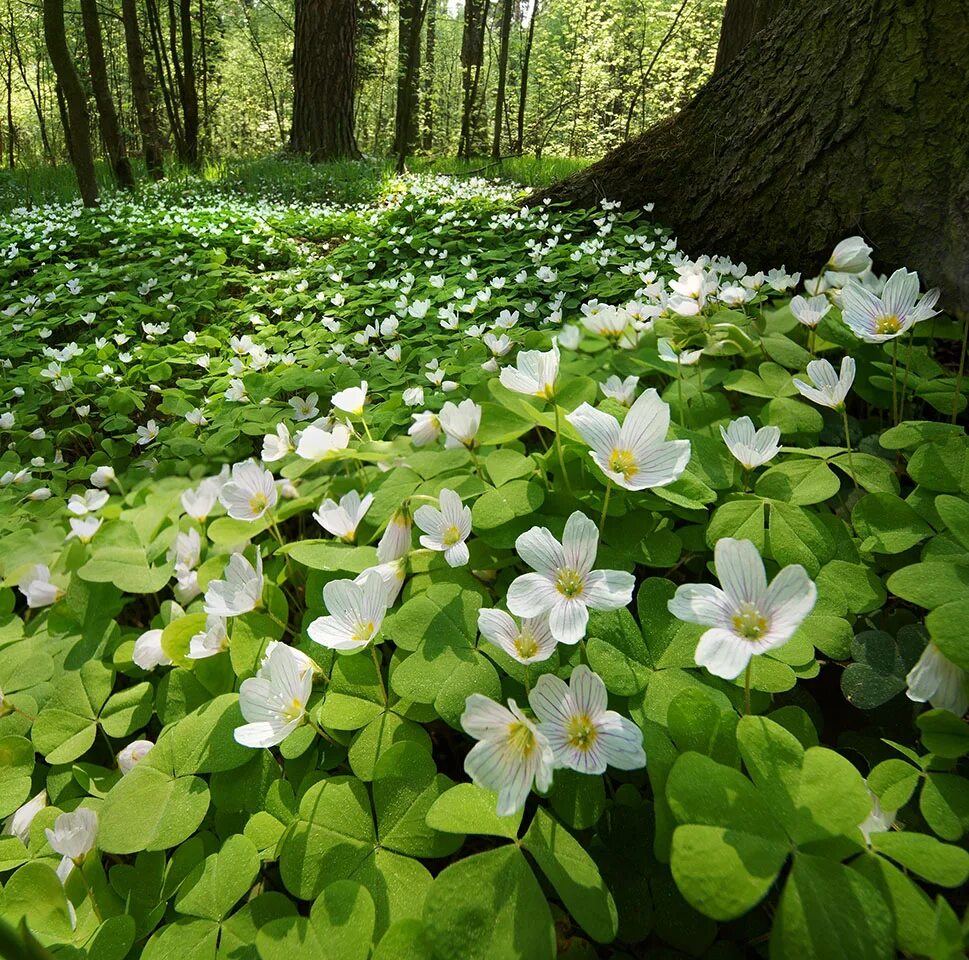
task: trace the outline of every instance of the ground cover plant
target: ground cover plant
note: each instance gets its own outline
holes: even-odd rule
[[[745,957],[958,957],[964,955],[968,851],[969,489],[964,322],[937,312],[937,295],[905,269],[881,277],[862,238],[846,238],[817,277],[801,277],[792,263],[763,274],[715,256],[686,256],[649,211],[528,204],[515,185],[429,175],[347,177],[358,190],[308,203],[190,177],[111,196],[94,212],[72,203],[12,209],[0,218],[0,818],[0,950],[94,958],[354,958]]]

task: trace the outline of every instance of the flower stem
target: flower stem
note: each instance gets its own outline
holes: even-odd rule
[[[914,326],[909,334],[906,357],[902,389],[900,398],[899,421],[904,420],[904,411],[906,400],[910,369],[912,361],[912,356],[914,336]]]
[[[92,888],[87,878],[84,873],[81,865],[77,865],[76,868],[84,886],[91,904],[94,913],[100,925],[104,921],[100,911],[99,907]]]
[[[745,715],[751,715],[751,679],[753,659],[752,656],[745,669],[744,680]]]
[[[524,682],[526,697],[527,698],[530,692],[529,664],[525,663],[524,666]]]
[[[480,462],[474,450],[473,446],[469,444],[467,448],[473,463],[475,471],[479,479],[484,483],[484,480],[481,468]]]
[[[849,424],[846,406],[843,403],[841,409],[842,414],[849,468],[854,484],[855,490],[858,491],[859,487],[853,461],[852,447],[850,437]]]
[[[680,426],[685,428],[685,422],[686,414],[683,400],[682,385],[682,365],[678,360],[677,365],[677,385],[678,403],[680,415]]]
[[[375,645],[371,643],[370,648],[371,656],[375,667],[377,676],[379,683],[383,702],[385,706],[388,704],[388,693],[383,679],[381,665],[377,655]]]
[[[363,427],[368,441],[372,441],[373,439],[370,431],[365,419],[361,415],[361,423]]]
[[[560,411],[557,403],[553,400],[552,402],[554,411],[555,421],[555,443],[559,464],[567,489],[571,494],[572,490],[568,474],[565,467],[563,451],[560,436]]]
[[[610,497],[612,486],[612,478],[607,478],[606,486],[602,509],[600,517],[598,529],[600,537],[601,537],[605,521],[607,516]]]
[[[897,383],[897,337],[892,340],[893,349],[892,354],[892,417],[894,426],[898,425]]]
[[[967,340],[969,340],[969,313],[962,315],[963,325],[963,333],[958,370],[953,397],[953,402],[951,418],[951,422],[955,424],[957,420],[958,408],[958,400],[960,396],[967,352]]]

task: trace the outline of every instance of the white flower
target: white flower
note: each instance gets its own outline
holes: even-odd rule
[[[159,427],[154,419],[150,419],[145,426],[137,426],[136,431],[138,438],[136,442],[140,445],[147,445],[157,438],[159,431]]]
[[[425,504],[418,508],[414,515],[414,521],[424,534],[418,539],[422,546],[430,550],[442,552],[447,563],[452,567],[462,566],[469,561],[469,551],[465,542],[471,531],[471,509],[463,505],[459,494],[449,489],[442,489],[439,494],[440,510]]]
[[[751,417],[745,416],[729,423],[727,428],[720,427],[721,435],[731,454],[748,470],[758,467],[774,458],[780,450],[780,429],[776,426],[765,426],[755,430]]]
[[[379,572],[368,570],[361,580],[337,580],[328,582],[323,588],[323,600],[329,615],[315,619],[307,629],[310,639],[330,649],[355,652],[367,646],[379,632],[386,610],[387,589],[383,578]]]
[[[15,425],[16,420],[14,412],[7,411],[0,415],[0,429],[4,429],[11,430]]]
[[[114,469],[109,466],[100,466],[94,471],[89,479],[92,486],[102,489],[106,488],[117,478]]]
[[[599,385],[603,395],[615,400],[625,406],[630,406],[634,399],[639,380],[639,376],[631,375],[622,380],[617,375],[612,375],[604,382]]]
[[[438,415],[428,411],[417,414],[412,414],[412,423],[408,430],[408,434],[415,446],[424,446],[434,442],[441,434],[441,425]]]
[[[305,669],[304,661],[294,655],[293,649],[283,644],[277,644],[268,655],[268,663],[257,676],[242,681],[239,694],[239,705],[246,724],[235,729],[233,738],[242,745],[252,747],[269,747],[279,744],[305,720],[307,702],[312,690],[313,671]]]
[[[319,397],[317,393],[311,393],[304,399],[297,396],[292,397],[288,402],[293,410],[293,419],[297,422],[315,419],[319,414],[317,405]]]
[[[347,413],[358,416],[362,415],[367,396],[368,382],[363,380],[359,386],[345,389],[335,394],[331,401],[333,406]]]
[[[603,774],[608,766],[626,770],[642,768],[646,763],[641,730],[634,722],[607,708],[607,694],[603,680],[582,663],[574,669],[567,684],[561,679],[549,673],[540,676],[529,697],[529,702],[539,721],[539,730],[552,746],[556,767],[565,767],[586,774]]]
[[[424,402],[424,391],[422,387],[418,386],[403,390],[402,399],[406,406],[421,406]]]
[[[692,350],[681,350],[678,354],[673,346],[671,341],[667,338],[660,338],[657,342],[658,355],[660,359],[670,363],[687,366],[695,365],[700,359],[702,355],[702,349]]]
[[[85,807],[78,807],[74,812],[60,814],[54,822],[54,827],[45,829],[46,838],[52,850],[62,856],[62,861],[57,870],[58,877],[64,882],[74,866],[80,864],[95,847],[98,829],[98,818],[95,811]]]
[[[908,688],[906,694],[909,699],[916,702],[929,702],[933,708],[948,710],[961,718],[969,708],[969,674],[948,659],[931,640],[915,665],[907,675],[906,680]]]
[[[630,325],[630,316],[623,308],[607,305],[601,305],[597,310],[585,314],[582,321],[586,328],[610,340],[617,341],[623,337]]]
[[[814,360],[807,364],[807,374],[811,381],[812,386],[797,378],[792,379],[793,384],[802,396],[820,405],[829,407],[836,410],[842,407],[855,377],[856,365],[853,358],[846,356],[842,359],[839,375],[828,360]]]
[[[481,408],[470,399],[466,399],[456,406],[451,400],[444,404],[438,416],[439,423],[446,436],[445,447],[451,447],[465,446],[471,449],[475,444],[475,437],[480,426]]]
[[[648,389],[636,400],[626,415],[621,428],[617,419],[584,403],[566,417],[591,448],[590,455],[609,480],[629,490],[637,490],[668,485],[676,480],[684,471],[691,455],[690,441],[685,440],[665,441],[669,425],[669,406],[659,398],[655,389]]]
[[[412,548],[412,514],[405,504],[391,515],[377,547],[377,556],[382,565],[403,558]]]
[[[561,544],[545,527],[535,527],[516,538],[516,549],[520,557],[535,571],[520,576],[509,586],[507,604],[511,612],[522,617],[535,617],[548,613],[551,632],[559,643],[575,644],[584,636],[588,619],[588,608],[610,610],[626,607],[631,600],[636,578],[630,573],[612,570],[593,570],[598,544],[598,532],[595,523],[577,510],[567,519]]]
[[[556,339],[553,337],[551,350],[544,352],[536,350],[530,351],[520,351],[517,356],[515,367],[508,366],[502,369],[499,375],[500,383],[510,390],[527,395],[550,399],[554,396],[555,382],[558,375],[560,355]]]
[[[163,629],[151,629],[141,634],[135,642],[132,654],[132,660],[135,665],[146,671],[150,671],[159,666],[168,666],[173,663],[163,650],[161,642]]]
[[[800,323],[810,328],[815,328],[831,308],[831,303],[825,295],[813,296],[806,298],[799,295],[792,298],[790,305],[791,312]]]
[[[321,460],[331,453],[346,449],[349,443],[350,431],[344,423],[338,423],[329,431],[312,425],[307,427],[300,433],[296,451],[298,457],[308,460]]]
[[[48,805],[46,791],[42,791],[26,802],[11,814],[4,823],[2,833],[8,835],[16,837],[25,845],[29,842],[30,827],[37,813]]]
[[[197,489],[189,489],[183,492],[180,499],[182,507],[188,516],[200,523],[204,522],[214,507],[219,495],[222,486],[221,482],[213,483],[209,481],[203,481]]]
[[[233,553],[224,572],[225,580],[210,580],[204,599],[204,609],[207,614],[226,617],[232,617],[250,612],[260,606],[264,583],[261,554],[257,547],[255,568],[241,553]]]
[[[542,792],[547,791],[552,783],[554,758],[551,746],[536,726],[518,707],[514,700],[509,700],[507,708],[485,696],[475,693],[467,698],[460,724],[467,733],[479,741],[466,756],[464,769],[476,785],[498,793],[497,812],[498,816],[510,816],[522,808],[533,784]]]
[[[289,429],[283,422],[277,424],[275,434],[269,434],[264,437],[261,456],[263,463],[275,462],[283,458],[293,450],[293,445]]]
[[[221,653],[228,649],[229,641],[225,617],[209,615],[206,618],[206,630],[193,635],[190,639],[189,651],[186,655],[187,659],[204,659]]]
[[[853,236],[840,241],[836,246],[827,264],[826,269],[842,273],[863,273],[870,269],[872,264],[870,256],[872,249],[860,236]]]
[[[715,546],[715,566],[722,589],[710,584],[687,584],[679,586],[674,597],[668,603],[669,610],[680,620],[710,626],[700,639],[695,656],[696,663],[722,679],[734,679],[746,668],[752,657],[785,644],[812,610],[817,596],[816,586],[801,565],[786,565],[768,587],[762,556],[751,541],[721,538]]]
[[[571,324],[567,324],[562,327],[559,334],[558,339],[560,346],[570,350],[577,350],[581,341],[581,331],[579,327]]]
[[[512,348],[512,342],[505,333],[498,337],[493,333],[489,332],[483,335],[482,340],[484,344],[495,358],[506,355]]]
[[[226,400],[230,402],[247,402],[248,398],[246,394],[244,382],[238,378],[234,378],[229,380],[229,386],[224,395]]]
[[[168,552],[168,559],[174,561],[176,573],[186,572],[197,567],[201,558],[202,543],[198,531],[193,528],[186,532],[177,533],[174,545]]]
[[[249,460],[232,465],[232,479],[223,485],[218,498],[231,518],[250,521],[257,520],[276,505],[278,496],[273,475],[253,460]]]
[[[867,845],[871,846],[871,834],[891,831],[898,810],[884,810],[877,795],[869,789],[868,791],[871,803],[871,811],[867,817],[858,827],[861,832]]]
[[[84,544],[89,543],[93,538],[100,528],[103,522],[101,518],[93,517],[86,517],[82,519],[71,517],[69,523],[71,530],[65,540],[77,539]]]
[[[51,605],[64,595],[64,591],[55,584],[50,581],[50,572],[48,566],[41,564],[37,564],[32,567],[30,572],[21,577],[17,587],[25,597],[29,608],[33,609]]]
[[[209,422],[208,420],[204,415],[201,409],[195,408],[185,413],[185,420],[190,424],[194,426],[206,426]]]
[[[139,762],[143,759],[154,746],[152,741],[142,739],[134,741],[121,750],[116,757],[118,765],[122,775],[127,775],[134,767]]]
[[[354,542],[357,528],[373,502],[373,495],[368,493],[361,499],[357,490],[352,490],[341,497],[339,503],[329,498],[325,499],[313,517],[327,532],[348,542]]]
[[[494,608],[481,608],[478,615],[478,630],[484,638],[521,664],[527,664],[547,660],[555,649],[556,643],[549,626],[547,614],[524,619],[520,625],[507,612]]]
[[[845,285],[842,291],[842,315],[845,323],[860,339],[872,343],[881,343],[902,335],[917,323],[937,315],[939,311],[934,309],[940,295],[939,289],[932,289],[919,299],[920,284],[918,275],[903,268],[895,271],[887,281],[880,297],[876,295],[855,279]]]

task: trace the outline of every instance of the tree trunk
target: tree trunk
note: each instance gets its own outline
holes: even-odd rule
[[[86,95],[68,49],[66,38],[63,0],[43,0],[43,16],[45,40],[51,63],[64,97],[68,123],[67,135],[80,193],[85,206],[94,207],[98,205],[98,189],[90,133],[90,125]]]
[[[429,152],[433,149],[434,129],[434,95],[437,0],[429,0],[426,20],[425,65],[422,81],[423,112],[422,135],[422,146],[424,150]]]
[[[398,69],[394,151],[398,158],[398,169],[402,169],[404,160],[411,151],[416,141],[417,129],[418,87],[420,70],[422,26],[427,0],[399,0],[398,39]]]
[[[470,159],[473,153],[473,145],[477,124],[477,87],[484,54],[484,31],[488,5],[488,0],[465,0],[461,53],[462,73],[462,112],[458,151],[458,158]]]
[[[501,145],[502,127],[505,111],[505,100],[512,14],[512,0],[503,0],[503,5],[500,16],[499,31],[498,75],[491,152],[492,158],[496,160],[501,157]]]
[[[179,93],[182,107],[183,125],[185,140],[186,160],[190,166],[197,166],[199,159],[199,105],[196,78],[191,0],[180,0],[179,12],[182,61],[182,68]]]
[[[822,267],[835,243],[849,234],[861,233],[872,243],[880,270],[904,266],[920,271],[925,284],[942,286],[945,306],[969,309],[969,109],[964,80],[969,51],[964,0],[825,0],[814,4],[792,4],[677,116],[664,120],[584,171],[534,195],[591,207],[605,196],[632,208],[654,201],[656,220],[674,229],[681,244],[692,253],[727,254],[752,266],[780,266],[809,271]]]
[[[150,176],[157,181],[163,176],[163,161],[152,100],[151,87],[145,64],[145,54],[138,22],[136,0],[121,0],[122,17],[125,36],[126,56],[133,100],[147,169]]]
[[[340,158],[360,158],[354,132],[355,49],[357,16],[356,0],[297,0],[295,25],[293,122],[290,137],[290,149],[316,162]]]
[[[530,61],[540,0],[533,0],[522,59],[517,121],[517,130],[515,152],[520,156],[524,151],[524,133]]]
[[[100,132],[117,182],[124,189],[134,188],[134,177],[126,150],[109,84],[101,28],[96,0],[81,0],[81,11],[88,57],[89,70],[95,101],[97,105]]]
[[[720,72],[741,53],[753,36],[767,26],[783,7],[785,0],[728,0],[724,12],[715,64],[714,73]]]

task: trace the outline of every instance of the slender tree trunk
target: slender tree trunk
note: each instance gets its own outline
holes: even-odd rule
[[[186,158],[185,141],[176,96],[177,81],[173,75],[176,68],[170,61],[164,37],[160,12],[156,0],[147,0],[146,7],[150,29],[150,37],[155,58],[159,84],[169,123],[170,132],[174,141],[177,155],[180,161],[185,162]]]
[[[133,101],[147,169],[150,176],[158,181],[163,175],[163,162],[152,98],[151,87],[146,67],[144,48],[138,21],[136,0],[121,0],[122,17],[125,36],[126,57]]]
[[[786,265],[806,272],[822,267],[835,243],[848,234],[863,233],[872,244],[881,270],[904,266],[919,271],[925,284],[941,286],[947,307],[969,309],[969,107],[964,78],[969,49],[964,0],[824,0],[811,4],[791,4],[680,112],[611,152],[602,161],[538,194],[593,208],[605,196],[632,208],[655,201],[655,218],[673,229],[688,252],[727,254],[754,267]]]
[[[517,132],[515,148],[516,154],[520,156],[524,151],[524,132],[529,74],[531,53],[533,44],[536,23],[539,11],[540,0],[533,0],[521,65],[521,74],[517,120]]]
[[[458,151],[459,158],[471,159],[474,149],[474,142],[477,129],[477,93],[481,69],[484,58],[484,34],[489,4],[489,0],[466,0],[464,14],[461,55],[462,71],[462,112]]]
[[[422,80],[423,106],[423,119],[422,146],[425,151],[431,151],[433,147],[434,133],[434,101],[437,0],[429,0],[426,22],[425,67]]]
[[[55,157],[48,133],[47,118],[41,100],[42,90],[38,76],[36,88],[29,81],[22,53],[14,25],[12,8],[8,7],[11,42],[20,77],[31,99],[37,117],[39,131],[46,159],[52,166],[55,162]],[[10,111],[12,114],[12,104],[9,104]]]
[[[96,0],[81,0],[81,11],[88,55],[89,70],[95,101],[97,105],[100,131],[117,183],[127,190],[134,187],[134,178],[130,162],[127,156],[108,79],[101,28]]]
[[[504,0],[500,16],[499,31],[498,75],[491,150],[492,158],[496,160],[501,156],[502,129],[505,113],[505,100],[512,14],[513,0]]]
[[[743,50],[754,35],[764,28],[783,7],[786,0],[728,0],[724,12],[715,64],[714,73],[719,73]]]
[[[191,166],[197,166],[199,161],[199,107],[195,63],[191,0],[181,0],[179,4],[182,63],[180,93],[186,149],[186,159]]]
[[[51,62],[64,97],[67,120],[67,135],[80,193],[85,206],[94,207],[98,205],[98,189],[90,133],[90,123],[85,92],[71,57],[66,38],[63,0],[43,0],[44,35]]]
[[[398,68],[394,150],[398,158],[398,169],[402,169],[405,157],[411,152],[417,137],[418,89],[421,53],[421,31],[427,0],[399,0],[398,37]]]
[[[201,133],[203,144],[202,149],[209,149],[211,136],[210,131],[210,125],[211,117],[209,107],[208,85],[209,81],[209,67],[207,41],[208,35],[206,20],[206,9],[204,0],[198,0],[200,65],[201,69]]]
[[[290,149],[316,162],[340,158],[360,158],[360,153],[355,139],[354,124],[355,50],[357,18],[356,0],[297,0],[294,48],[294,94]]]

